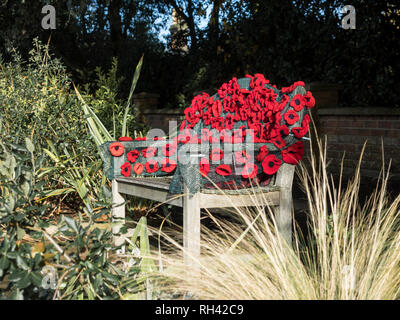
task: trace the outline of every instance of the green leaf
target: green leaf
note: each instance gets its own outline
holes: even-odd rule
[[[131,103],[133,96],[140,74],[143,62],[144,57],[143,54],[136,67],[136,68],[132,81],[129,95],[126,107],[123,121],[122,132],[122,136],[126,136],[126,126],[128,114]]]
[[[30,279],[33,284],[37,287],[41,287],[42,283],[42,279],[43,279],[41,275],[37,272],[31,272],[30,275]]]
[[[22,278],[18,281],[16,282],[15,286],[20,289],[22,289],[26,288],[31,285],[30,274],[28,272],[24,272],[24,274]]]
[[[22,270],[14,270],[14,271],[10,273],[9,280],[13,282],[15,282],[21,280],[27,272]]]
[[[79,232],[78,227],[76,222],[73,218],[69,217],[68,217],[64,215],[64,219],[68,226],[72,229],[77,233]]]
[[[26,136],[25,141],[26,147],[29,152],[32,153],[35,151],[35,148],[31,140],[27,137]]]
[[[4,270],[8,268],[10,264],[10,262],[5,255],[1,257],[0,260],[0,270]]]
[[[29,267],[25,260],[21,257],[22,256],[18,254],[17,257],[16,261],[19,268],[23,269],[24,270],[28,270],[29,268]]]
[[[17,227],[17,238],[18,240],[22,240],[22,239],[26,234],[25,230],[19,227]]]

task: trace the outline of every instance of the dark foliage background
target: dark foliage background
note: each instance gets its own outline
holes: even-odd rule
[[[262,72],[277,85],[287,85],[294,81],[324,81],[343,84],[341,103],[345,105],[400,106],[396,85],[399,69],[399,49],[400,17],[399,4],[394,1],[352,0],[351,4],[356,8],[356,30],[345,30],[340,27],[340,8],[351,3],[339,0],[268,0],[264,1],[244,0],[227,1],[221,0],[198,1],[194,0],[60,0],[44,1],[0,0],[0,53],[5,61],[11,58],[10,48],[16,47],[24,58],[32,47],[32,38],[37,37],[44,42],[50,41],[52,51],[63,61],[72,77],[79,84],[90,83],[96,77],[95,68],[100,67],[104,70],[110,68],[113,56],[119,60],[119,75],[125,78],[118,98],[125,98],[129,91],[129,82],[140,57],[144,52],[145,62],[137,91],[157,92],[161,95],[161,107],[181,107],[191,101],[194,91],[210,89],[234,76],[240,77],[247,73]],[[179,35],[188,42],[188,52],[180,52],[171,48],[171,37],[161,42],[160,31],[170,23],[173,8],[188,28]],[[42,15],[41,8],[46,4],[54,5],[57,13],[57,30],[42,30],[41,25]]]

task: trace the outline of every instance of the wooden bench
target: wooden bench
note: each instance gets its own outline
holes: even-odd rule
[[[255,188],[246,193],[232,190],[223,194],[210,193],[205,190],[192,195],[189,194],[187,186],[184,185],[184,194],[170,197],[169,191],[170,177],[161,177],[157,178],[141,177],[117,178],[112,181],[113,208],[112,215],[115,222],[113,229],[115,245],[119,246],[124,244],[124,236],[119,234],[120,229],[125,222],[125,215],[124,194],[143,198],[176,206],[183,208],[183,236],[184,258],[187,265],[193,265],[193,258],[200,256],[200,228],[201,230],[200,214],[201,208],[216,208],[254,206],[254,202],[258,205],[267,205],[275,207],[275,218],[279,232],[289,244],[292,240],[292,188],[295,166],[284,163],[280,168],[271,182],[269,187],[260,189]],[[195,169],[192,174],[196,174]]]

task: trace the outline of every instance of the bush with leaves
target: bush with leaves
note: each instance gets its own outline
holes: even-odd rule
[[[42,205],[37,202],[43,189],[43,183],[36,182],[35,167],[40,166],[44,157],[40,157],[38,161],[34,161],[34,146],[27,137],[25,146],[10,144],[6,145],[0,141],[0,245],[0,279],[4,292],[0,292],[0,297],[31,298],[38,298],[46,294],[41,287],[42,277],[40,271],[45,262],[42,252],[45,252],[43,234],[37,231],[48,225],[41,218],[47,209],[47,205]]]

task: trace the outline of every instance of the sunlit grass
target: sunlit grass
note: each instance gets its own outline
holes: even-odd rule
[[[319,160],[312,156],[307,168],[303,165],[299,167],[299,173],[308,201],[309,232],[307,237],[303,236],[299,228],[294,231],[293,247],[288,246],[277,232],[272,208],[265,209],[254,202],[254,208],[235,208],[232,213],[241,223],[228,222],[210,214],[218,227],[218,230],[208,230],[202,226],[202,257],[196,261],[201,268],[189,270],[185,268],[180,255],[163,255],[161,259],[163,267],[159,280],[165,291],[182,293],[189,292],[197,299],[398,299],[400,287],[400,250],[399,209],[400,195],[390,202],[386,190],[388,174],[383,165],[381,176],[374,191],[366,201],[359,200],[360,178],[360,164],[355,170],[353,177],[343,189],[341,178],[337,184],[327,171],[326,146],[319,145]],[[176,248],[182,249],[179,244],[166,235],[166,241]]]

